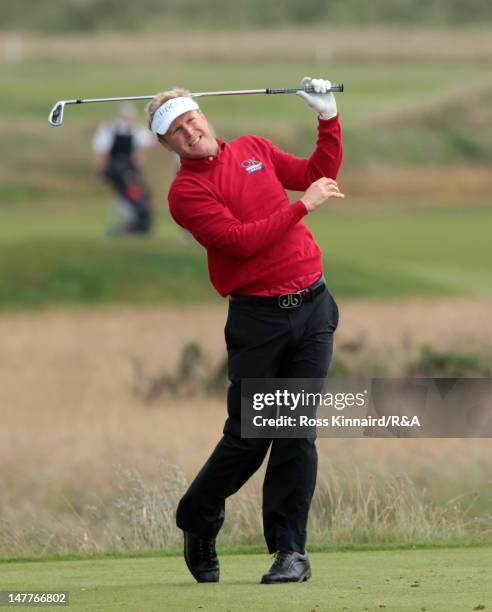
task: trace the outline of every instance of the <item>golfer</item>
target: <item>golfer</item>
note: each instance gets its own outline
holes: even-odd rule
[[[222,438],[179,503],[176,518],[178,527],[184,531],[184,553],[188,568],[198,582],[218,582],[219,564],[215,548],[215,539],[224,521],[226,498],[238,491],[260,466],[270,448],[263,488],[263,514],[264,534],[269,551],[277,555],[270,569],[261,579],[262,583],[300,582],[309,579],[312,571],[305,548],[307,519],[316,479],[317,455],[314,439],[241,439],[240,388],[242,378],[325,378],[331,361],[333,337],[338,321],[338,310],[323,277],[321,252],[302,218],[312,214],[330,198],[344,198],[335,181],[342,157],[341,134],[336,104],[329,81],[305,77],[300,86],[313,86],[315,93],[297,92],[318,113],[317,146],[308,160],[282,151],[263,137],[247,135],[226,142],[213,136],[203,113],[187,91],[178,89],[158,94],[147,107],[149,126],[164,147],[180,156],[181,165],[168,193],[170,212],[175,221],[190,232],[207,250],[210,280],[220,295],[229,298],[229,309],[225,332],[228,355],[228,414]],[[285,189],[305,193],[291,204]]]

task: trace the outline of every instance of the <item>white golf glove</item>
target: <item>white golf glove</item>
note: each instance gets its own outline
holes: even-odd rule
[[[328,119],[333,117],[338,113],[334,94],[330,92],[326,93],[331,87],[331,82],[328,80],[304,77],[300,84],[303,87],[312,86],[316,93],[314,94],[310,94],[303,91],[295,92],[300,96],[305,99],[309,106],[319,113],[321,119]]]

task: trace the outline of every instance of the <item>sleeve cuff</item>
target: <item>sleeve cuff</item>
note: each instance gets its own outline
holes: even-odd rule
[[[318,124],[323,126],[330,125],[332,121],[333,122],[338,121],[339,117],[339,113],[337,112],[335,116],[328,118],[324,118],[320,116],[322,115],[318,115]]]
[[[297,214],[299,220],[303,217],[308,214],[308,210],[304,202],[300,199],[293,203],[292,206]]]

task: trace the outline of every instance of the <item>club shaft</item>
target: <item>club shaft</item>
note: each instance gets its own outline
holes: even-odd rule
[[[63,110],[65,105],[70,104],[95,103],[127,101],[149,100],[154,98],[155,94],[151,95],[117,97],[95,98],[80,98],[60,101],[55,104],[49,115],[49,124],[56,126],[62,125],[63,120]],[[208,97],[217,96],[240,95],[269,94],[289,94],[304,91],[308,93],[316,93],[313,87],[298,87],[276,88],[219,91],[199,92],[190,93],[192,97]],[[344,84],[333,84],[328,92],[344,92]]]
[[[190,94],[194,97],[218,96],[235,95],[268,94],[284,94],[295,93],[301,90],[310,93],[315,93],[314,88],[312,87],[301,87],[274,88],[241,90],[234,90],[210,92],[198,92]],[[343,92],[344,88],[343,84],[332,84],[331,88],[327,91],[332,92]]]
[[[310,93],[315,93],[313,87],[290,87],[288,88],[273,88],[259,89],[237,90],[214,91],[206,92],[195,92],[191,93],[191,97],[209,97],[216,96],[239,95],[266,94],[282,94],[295,93],[301,90]],[[118,97],[96,98],[77,99],[65,101],[65,104],[98,103],[103,102],[132,101],[145,100],[154,98],[155,94],[151,95]],[[329,91],[334,92],[343,92],[343,84],[333,84]]]

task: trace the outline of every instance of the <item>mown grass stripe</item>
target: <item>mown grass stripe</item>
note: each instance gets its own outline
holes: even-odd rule
[[[449,540],[451,541],[433,542],[395,543],[381,544],[352,544],[320,545],[312,544],[308,546],[309,551],[315,553],[366,552],[401,550],[431,550],[468,548],[492,548],[492,540],[479,540],[461,541]],[[68,554],[55,554],[39,556],[9,557],[0,558],[0,564],[57,561],[86,561],[114,559],[154,558],[182,556],[182,549],[172,549],[170,550],[137,550],[100,553]],[[266,548],[262,545],[250,545],[221,547],[219,543],[218,551],[221,555],[228,556],[242,554],[248,555],[266,553]]]

